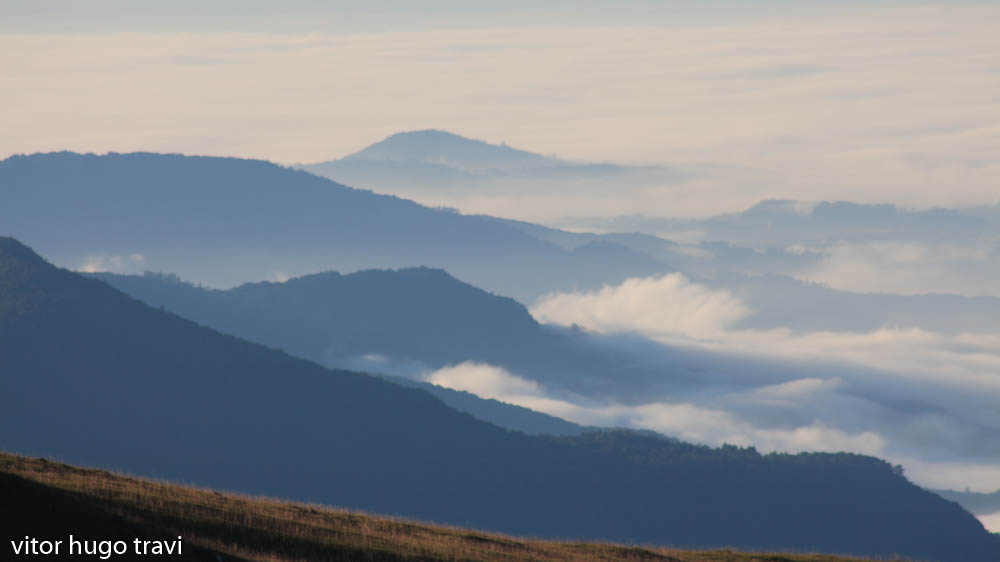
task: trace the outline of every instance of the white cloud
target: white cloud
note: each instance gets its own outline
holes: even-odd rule
[[[1000,488],[1000,466],[968,462],[950,462],[946,461],[930,462],[914,458],[902,458],[898,461],[904,464],[907,476],[928,488],[935,489],[969,490],[984,493],[992,493]]]
[[[996,533],[1000,533],[1000,512],[991,514],[978,516],[978,518],[989,531]]]
[[[732,325],[750,311],[740,299],[727,292],[714,290],[690,282],[682,274],[670,274],[660,277],[630,279],[617,286],[606,286],[595,292],[563,293],[541,297],[530,312],[541,322],[580,326],[599,333],[636,332],[663,343],[689,345],[717,351],[734,352],[783,358],[829,362],[841,361],[883,370],[903,380],[920,381],[959,388],[972,388],[992,394],[1000,392],[1000,334],[961,334],[950,336],[915,328],[904,329],[884,328],[870,332],[796,332],[786,329],[760,331],[731,329]]]
[[[470,392],[481,397],[498,399],[514,397],[536,397],[542,395],[542,388],[538,383],[513,375],[501,368],[474,362],[468,362],[457,365],[445,367],[427,375],[424,380],[436,385]]]
[[[843,386],[843,380],[836,377],[831,379],[809,378],[799,379],[772,385],[763,386],[755,389],[750,393],[751,397],[769,405],[778,406],[784,405],[791,406],[798,406],[803,399],[815,397],[816,395],[827,394]]]
[[[836,289],[855,292],[875,292],[905,294],[950,293],[971,296],[1000,296],[1000,287],[993,281],[1000,277],[1000,256],[993,255],[996,240],[987,240],[978,245],[932,244],[885,242],[855,244],[842,242],[816,249],[827,256],[812,268],[796,276],[803,279],[822,283]]]
[[[727,292],[712,290],[690,282],[684,275],[675,273],[658,277],[629,279],[617,286],[606,286],[596,292],[582,293],[560,293],[541,297],[532,308],[532,313],[539,321],[566,324],[575,324],[600,332],[634,331],[661,337],[681,335],[697,338],[717,337],[733,324],[751,312],[739,299]]]
[[[77,271],[88,273],[104,272],[121,273],[139,273],[145,263],[145,255],[137,253],[133,253],[126,256],[118,255],[106,255],[98,254],[86,256]]]
[[[500,367],[474,362],[466,362],[425,374],[423,380],[439,386],[470,392],[484,398],[494,399],[544,412],[584,425],[619,426],[648,429],[694,442],[716,445],[728,443],[746,446],[752,445],[765,452],[777,451],[790,452],[833,450],[846,450],[880,455],[886,443],[874,432],[849,433],[817,423],[790,428],[761,428],[725,410],[707,408],[689,403],[652,402],[634,405],[603,402],[567,394],[558,394],[538,383],[513,374]],[[764,391],[798,394],[813,391],[818,387],[828,387],[829,383],[807,380]]]
[[[464,391],[554,415],[583,425],[648,429],[691,442],[717,446],[726,443],[757,448],[761,452],[789,452],[846,451],[877,456],[903,465],[909,478],[922,486],[938,489],[970,489],[980,491],[991,491],[1000,487],[1000,465],[921,458],[891,444],[887,437],[875,430],[847,430],[816,421],[789,427],[770,427],[756,423],[722,407],[711,407],[685,402],[650,402],[632,405],[596,400],[564,393],[511,373],[503,368],[481,363],[467,362],[423,374],[423,380],[441,386]],[[836,380],[803,379],[786,384],[760,388],[749,395],[803,396],[828,393],[840,387],[843,382]],[[844,412],[849,417],[857,412]]]
[[[703,357],[665,366],[664,383],[647,388],[647,404],[627,406],[613,405],[573,413],[580,418],[657,430],[691,440],[713,444],[727,442],[778,451],[845,450],[877,455],[915,468],[910,475],[922,483],[947,481],[950,487],[1000,487],[1000,355],[1000,333],[946,335],[919,329],[885,328],[869,332],[795,332],[786,328],[762,331],[734,329],[734,322],[746,314],[746,307],[733,295],[701,287],[676,274],[630,281],[594,292],[551,295],[541,299],[531,310],[540,321],[578,326],[600,333],[635,332],[676,348],[711,352]],[[669,371],[686,370],[698,373],[697,382],[671,386]],[[727,363],[716,359],[734,354],[744,359]],[[765,376],[769,366],[776,383]]]

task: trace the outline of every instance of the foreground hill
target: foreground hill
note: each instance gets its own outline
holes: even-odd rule
[[[501,294],[529,300],[542,293],[575,286],[590,287],[665,270],[660,262],[619,249],[629,257],[606,264],[586,252],[568,251],[497,222],[424,207],[411,201],[351,188],[311,174],[261,161],[142,153],[95,155],[64,152],[11,157],[0,162],[0,233],[30,240],[53,261],[75,268],[98,268],[107,263],[139,264],[219,287],[328,269],[345,270],[426,265],[445,268],[462,278]]]
[[[72,534],[86,539],[125,540],[131,543],[133,539],[172,541],[181,535],[185,560],[398,560],[494,560],[501,561],[558,560],[636,560],[688,562],[732,562],[760,560],[765,556],[728,551],[688,551],[598,543],[551,542],[523,539],[459,528],[438,526],[330,508],[314,504],[299,504],[174,485],[38,459],[0,453],[0,488],[6,503],[0,515],[5,540],[25,536],[58,539]],[[818,555],[767,555],[765,559],[786,562],[848,562],[846,558]]]
[[[714,449],[620,432],[590,433],[571,438],[540,438],[507,431],[452,410],[427,393],[350,372],[329,370],[274,350],[223,335],[130,298],[99,281],[53,267],[14,239],[0,239],[0,378],[4,402],[0,412],[0,442],[4,449],[198,484],[534,536],[585,538],[689,546],[728,545],[737,547],[908,556],[935,560],[992,561],[1000,554],[996,541],[973,516],[956,505],[915,486],[883,460],[848,454],[763,455],[733,447]]]

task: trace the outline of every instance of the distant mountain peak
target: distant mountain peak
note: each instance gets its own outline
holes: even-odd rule
[[[442,165],[470,172],[479,173],[495,170],[522,170],[564,165],[563,161],[507,146],[469,138],[437,128],[396,133],[344,158],[345,161],[355,160],[418,163]]]

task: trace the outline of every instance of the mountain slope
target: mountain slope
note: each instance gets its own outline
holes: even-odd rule
[[[510,354],[535,347],[535,342],[543,336],[542,329],[523,305],[509,298],[493,295],[458,280],[443,271],[424,267],[395,270],[368,270],[345,275],[330,271],[291,279],[281,283],[251,283],[227,290],[212,290],[185,283],[175,277],[152,274],[133,276],[99,273],[91,275],[155,307],[161,307],[224,332],[285,349],[291,353],[321,362],[370,354],[380,354],[438,365],[469,360],[504,361]]]
[[[74,268],[102,269],[102,265],[119,263],[172,272],[219,287],[328,269],[347,271],[377,267],[427,266],[444,267],[462,278],[496,292],[529,300],[542,293],[579,284],[589,286],[662,270],[663,265],[651,258],[623,269],[592,261],[592,257],[576,255],[505,225],[475,217],[427,208],[406,200],[350,188],[313,175],[260,161],[141,153],[96,155],[56,153],[11,157],[0,162],[0,193],[5,203],[0,209],[0,233],[31,240],[53,260]]]
[[[630,353],[595,344],[592,335],[538,324],[522,304],[508,298],[496,296],[453,278],[442,270],[412,269],[363,271],[347,275],[330,272],[310,275],[280,283],[252,283],[224,291],[197,287],[170,276],[148,274],[141,276],[90,274],[151,306],[163,308],[217,330],[269,346],[329,366],[415,377],[423,372],[466,362],[488,363],[537,380],[574,386],[620,384],[623,377],[662,379],[666,371],[683,370],[660,362],[651,365]],[[455,399],[441,397],[450,404],[465,411]]]
[[[540,560],[653,560],[667,562],[737,562],[759,560],[754,554],[725,551],[699,552],[596,543],[543,542],[458,528],[441,527],[306,504],[299,504],[182,487],[48,461],[0,453],[0,490],[4,491],[5,508],[0,514],[0,528],[15,540],[27,534],[46,537],[97,536],[129,541],[133,537],[157,540],[172,540],[181,533],[185,558],[201,560],[202,544],[217,549],[208,560],[236,560],[235,555],[251,560],[459,560],[535,561]],[[844,558],[813,555],[781,556],[787,562],[836,562]],[[128,524],[122,514],[142,525]]]
[[[786,548],[888,555],[897,553],[933,559],[992,560],[998,553],[996,542],[968,512],[906,481],[885,462],[855,455],[765,455],[730,447],[716,450],[626,433],[608,432],[569,439],[534,438],[500,429],[452,410],[426,393],[354,373],[328,370],[276,351],[217,333],[124,296],[102,282],[54,268],[18,242],[0,238],[0,369],[4,404],[0,411],[0,444],[10,450],[241,491],[301,499],[537,536],[584,537],[681,545],[732,545],[756,548]]]

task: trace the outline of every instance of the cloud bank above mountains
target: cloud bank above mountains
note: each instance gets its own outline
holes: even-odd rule
[[[687,181],[623,192],[591,193],[568,208],[555,197],[518,205],[506,200],[469,201],[466,210],[540,221],[566,215],[643,212],[666,216],[699,215],[742,209],[770,196],[809,200],[902,201],[914,206],[996,203],[1000,122],[997,81],[996,5],[963,4],[933,5],[896,4],[879,9],[852,6],[822,18],[774,11],[770,18],[668,25],[663,18],[645,26],[516,26],[469,30],[428,30],[387,33],[162,33],[0,34],[9,86],[0,93],[0,103],[22,109],[0,117],[5,132],[0,154],[62,149],[127,151],[136,149],[260,157],[288,163],[324,160],[344,155],[397,131],[435,127],[575,160],[669,165],[690,176]]]

